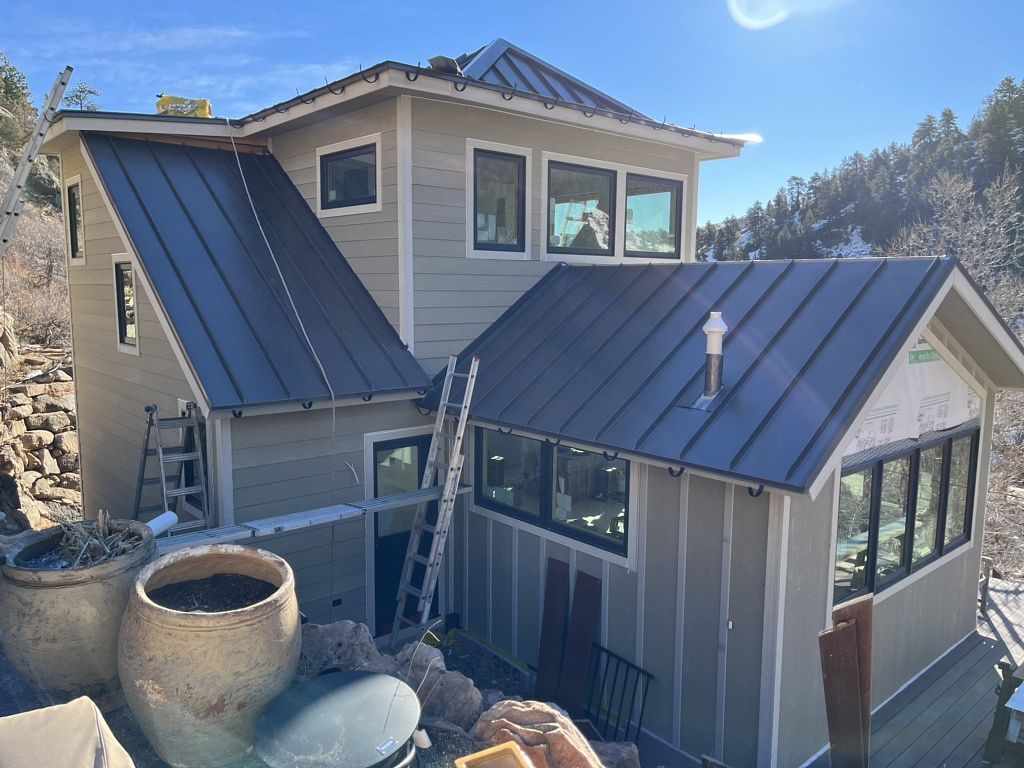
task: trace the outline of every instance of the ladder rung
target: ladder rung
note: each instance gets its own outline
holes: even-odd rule
[[[160,504],[152,505],[143,506],[139,508],[139,513],[143,514],[151,512],[161,512],[166,511],[164,505]]]
[[[417,598],[420,598],[422,594],[421,590],[418,589],[408,584],[404,584],[400,586],[400,590],[405,592]]]
[[[466,379],[470,378],[470,374],[468,373],[461,373],[453,372],[452,375],[453,378],[461,378]]]
[[[173,497],[202,494],[203,490],[203,486],[186,486],[180,488],[168,489],[165,496]]]
[[[163,459],[164,463],[170,463],[174,462],[195,460],[200,458],[200,454],[198,451],[180,452],[173,452],[163,451]]]
[[[442,406],[447,408],[451,407],[452,408],[462,408],[465,404],[461,402],[451,401],[442,402]]]
[[[435,460],[431,462],[436,468],[447,470],[451,468],[449,464],[441,462]]]
[[[417,529],[424,532],[432,533],[436,533],[436,528],[425,521],[420,521],[418,520],[413,522],[413,528]]]
[[[412,553],[414,554],[409,555],[409,559],[415,562],[425,566],[430,566],[430,560],[426,557],[417,553]]]
[[[193,426],[195,422],[191,417],[181,417],[161,418],[163,417],[157,419],[157,426],[161,429],[166,429],[179,428]]]

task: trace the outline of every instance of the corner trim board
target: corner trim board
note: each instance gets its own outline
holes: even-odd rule
[[[396,110],[398,237],[399,335],[411,353],[415,355],[415,318],[413,210],[412,181],[412,119],[411,96],[402,95],[397,98]]]

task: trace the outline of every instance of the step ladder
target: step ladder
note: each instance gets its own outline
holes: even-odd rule
[[[13,236],[24,202],[21,197],[30,173],[71,77],[73,69],[69,66],[59,75],[47,97],[42,111],[25,146],[9,187],[0,206],[0,259],[2,259],[9,243]]]
[[[197,409],[194,403],[188,403],[183,414],[172,418],[160,417],[157,405],[146,405],[147,421],[134,504],[133,519],[138,520],[143,516],[158,515],[166,511],[178,513],[180,519],[186,516],[195,517],[192,511],[183,514],[179,509],[188,497],[198,501],[189,503],[199,515],[198,519],[186,520],[170,528],[169,534],[210,528],[209,520],[204,457]],[[144,488],[159,484],[162,503],[141,506]],[[178,446],[164,446],[164,433],[171,430],[179,431]],[[155,459],[155,470],[148,469]]]
[[[421,502],[417,506],[398,589],[395,618],[392,627],[392,646],[397,643],[399,632],[406,627],[424,627],[428,621],[459,488],[464,459],[464,438],[480,359],[473,357],[467,373],[456,373],[457,357],[451,356],[448,363],[422,482],[421,489],[430,489],[439,481],[443,488],[437,504],[437,519],[432,525],[426,518],[430,502]],[[457,379],[465,381],[459,401],[453,401],[453,382]],[[416,611],[411,617],[406,615],[409,598],[416,600]],[[426,535],[431,536],[428,554],[421,553],[421,546]]]

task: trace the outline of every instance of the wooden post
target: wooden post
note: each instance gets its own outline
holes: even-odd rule
[[[868,768],[868,758],[870,754],[871,717],[872,707],[872,648],[873,626],[873,594],[868,594],[844,603],[833,610],[833,621],[835,625],[850,621],[855,622],[857,642],[863,750],[865,757],[864,768]]]
[[[869,764],[863,734],[861,684],[856,621],[850,620],[819,633],[819,642],[830,747],[830,763],[833,768],[864,768]]]

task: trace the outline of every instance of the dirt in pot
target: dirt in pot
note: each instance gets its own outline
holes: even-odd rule
[[[213,613],[242,609],[268,598],[277,591],[277,587],[266,581],[239,574],[216,574],[206,578],[173,583],[147,592],[150,599],[159,605],[175,611]]]

